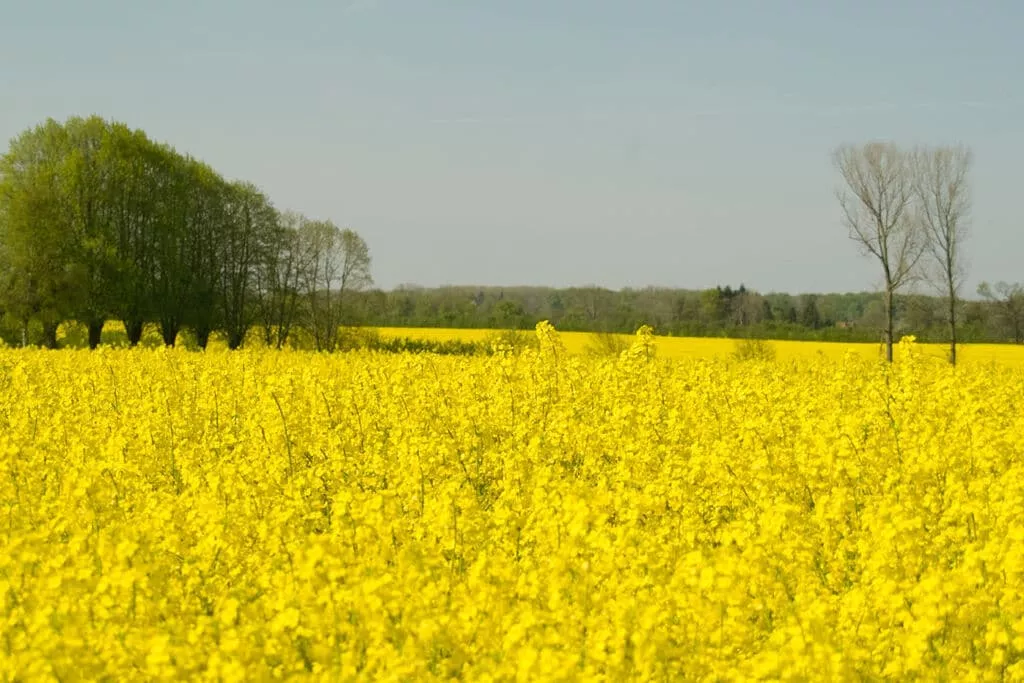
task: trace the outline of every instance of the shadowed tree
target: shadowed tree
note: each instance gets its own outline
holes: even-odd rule
[[[860,245],[864,253],[878,260],[883,273],[885,321],[883,334],[887,361],[892,362],[895,313],[895,295],[912,280],[924,247],[921,228],[913,213],[913,185],[912,166],[906,153],[892,143],[872,142],[859,146],[845,145],[834,150],[833,161],[844,184],[837,192],[844,222],[849,231],[849,236]]]
[[[282,348],[286,341],[299,313],[300,291],[302,284],[302,249],[299,228],[306,219],[295,211],[285,211],[278,215],[276,228],[273,233],[273,246],[267,249],[255,271],[255,288],[257,317],[263,329],[264,341],[267,346]]]
[[[174,346],[179,331],[187,318],[193,275],[188,266],[189,247],[188,236],[191,228],[195,225],[191,212],[191,186],[195,179],[190,163],[167,145],[157,145],[155,149],[157,185],[154,238],[155,258],[150,281],[153,294],[152,302],[154,315],[159,325],[164,344]]]
[[[184,240],[183,265],[190,274],[187,289],[187,304],[181,321],[192,328],[198,347],[205,349],[213,331],[225,321],[221,304],[222,287],[222,243],[232,231],[231,208],[231,187],[210,166],[190,159],[190,179],[187,194],[191,209],[187,232],[180,237]]]
[[[130,346],[136,346],[141,339],[144,323],[153,313],[152,274],[156,263],[155,242],[157,196],[159,185],[159,168],[160,152],[143,132],[130,130],[126,125],[116,123],[111,126],[108,139],[111,187],[109,197],[115,254],[112,293],[114,299],[112,314],[123,321]]]
[[[255,295],[256,273],[260,263],[266,260],[266,251],[277,246],[273,236],[278,224],[276,211],[265,194],[251,183],[233,183],[228,190],[228,216],[220,228],[218,237],[221,280],[219,291],[221,298],[221,315],[225,328],[229,348],[234,349],[241,346],[248,330],[255,319],[256,308],[252,299]]]
[[[946,300],[946,313],[950,339],[949,361],[955,365],[957,358],[957,331],[959,294],[965,275],[962,252],[962,245],[968,234],[968,219],[971,206],[968,179],[972,158],[969,148],[959,147],[916,148],[913,155],[913,168],[914,188],[918,203],[918,213],[924,233],[926,247],[935,272],[932,279]]]

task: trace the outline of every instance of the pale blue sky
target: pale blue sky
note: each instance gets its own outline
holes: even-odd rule
[[[519,284],[702,287],[742,283],[762,291],[838,291],[867,289],[877,285],[876,266],[860,256],[840,224],[830,152],[839,142],[889,139],[908,144],[962,142],[973,147],[975,204],[968,290],[980,280],[1024,280],[1024,220],[1021,184],[1024,148],[1024,2],[738,0],[713,2],[577,0],[393,0],[177,2],[0,0],[0,138],[5,140],[46,118],[93,113],[123,121],[206,161],[229,177],[249,179],[265,189],[279,208],[292,208],[357,229],[370,244],[377,284]]]

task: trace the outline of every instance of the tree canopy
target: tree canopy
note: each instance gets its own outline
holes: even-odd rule
[[[166,344],[174,344],[180,329],[190,327],[203,347],[213,330],[223,330],[232,349],[242,344],[248,329],[258,322],[265,326],[267,339],[281,345],[285,336],[271,331],[289,328],[298,318],[316,325],[324,318],[324,293],[333,325],[344,322],[344,294],[371,285],[369,248],[357,233],[326,220],[312,221],[295,213],[278,211],[267,195],[249,181],[227,180],[206,164],[121,123],[95,117],[73,117],[62,123],[51,119],[16,136],[0,160],[0,310],[26,327],[33,318],[42,323],[44,344],[55,347],[57,324],[72,319],[88,326],[90,347],[98,345],[105,320],[123,320],[131,344],[139,342],[145,322],[158,323]],[[335,337],[320,334],[317,346],[329,349]]]

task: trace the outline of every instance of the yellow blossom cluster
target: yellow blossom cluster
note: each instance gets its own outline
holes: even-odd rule
[[[0,350],[0,680],[440,680],[936,680],[1024,680],[1024,372],[994,365],[950,367],[925,360],[906,341],[894,366],[855,356],[801,361],[669,360],[659,356],[646,328],[619,357],[596,358],[567,353],[557,333],[542,322],[538,348],[477,357],[251,350],[197,353],[171,349]]]

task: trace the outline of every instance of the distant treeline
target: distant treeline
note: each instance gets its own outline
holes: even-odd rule
[[[534,287],[479,287],[457,286],[430,288],[408,286],[389,291],[372,290],[358,294],[359,317],[366,325],[390,327],[430,327],[530,329],[540,320],[549,320],[558,330],[569,331],[632,333],[643,324],[650,324],[658,334],[678,336],[720,336],[833,341],[880,342],[885,324],[884,298],[880,292],[807,294],[759,293],[741,285],[695,290],[656,288],[613,290],[596,287],[558,288]],[[994,287],[983,285],[980,298],[962,302],[962,342],[1024,342],[1024,287],[1002,283]],[[897,330],[902,334],[914,334],[922,341],[945,341],[947,335],[944,298],[912,294],[897,298]]]

